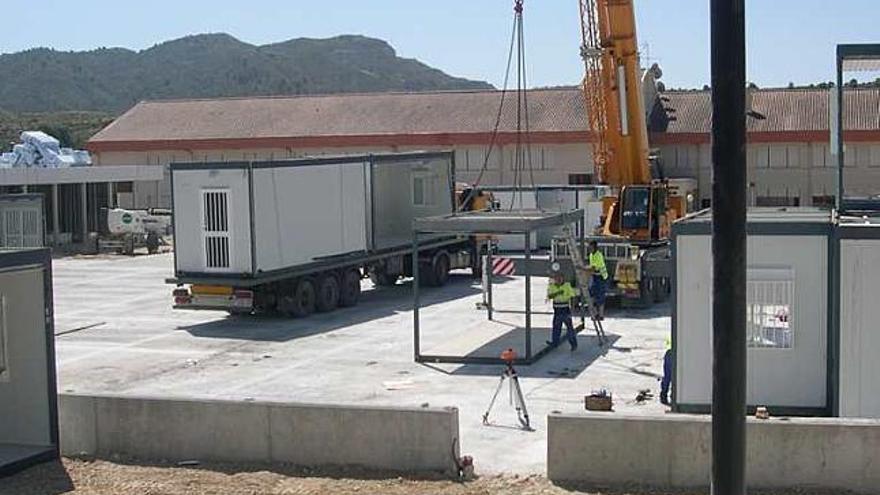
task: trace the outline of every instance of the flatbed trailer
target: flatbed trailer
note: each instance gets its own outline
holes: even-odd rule
[[[353,306],[358,302],[362,277],[370,277],[377,286],[393,285],[402,277],[412,277],[412,220],[417,217],[452,213],[454,206],[454,158],[451,152],[351,156],[267,162],[173,164],[171,170],[175,241],[175,275],[166,281],[176,286],[173,292],[174,309],[223,310],[233,313],[276,312],[303,317],[315,311],[328,312],[340,306]],[[451,269],[470,268],[478,274],[482,243],[470,237],[438,236],[419,240],[419,278],[428,286],[444,285]]]

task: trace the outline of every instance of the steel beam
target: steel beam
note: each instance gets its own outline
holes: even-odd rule
[[[419,261],[418,257],[419,243],[419,232],[414,230],[412,241],[412,256],[413,310],[413,330],[414,360],[419,363],[420,357],[420,330],[419,309],[420,305],[419,270]]]
[[[744,0],[711,0],[711,47],[713,200],[712,205],[713,303],[712,482],[712,495],[745,495],[745,479],[746,439],[745,435],[747,350],[746,343],[746,210],[747,192],[745,100],[746,82],[745,8]]]
[[[531,292],[531,276],[530,272],[526,272],[525,277],[525,340],[526,360],[532,359],[532,347],[531,343],[532,331]],[[531,233],[527,231],[524,235],[525,248],[524,246],[526,264],[531,261]]]
[[[60,218],[59,209],[60,211],[58,184],[52,184],[51,188],[52,194],[52,208],[53,230],[53,239],[52,246],[59,246],[60,230]]]

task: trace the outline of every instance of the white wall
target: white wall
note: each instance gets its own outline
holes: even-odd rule
[[[174,172],[174,221],[176,270],[180,271],[200,273],[205,272],[204,242],[202,236],[202,190],[207,188],[229,190],[228,218],[231,235],[230,244],[230,269],[225,271],[240,273],[251,271],[249,195],[248,172],[243,169],[226,169],[224,170],[180,170]]]
[[[362,161],[343,164],[266,168],[254,169],[253,176],[255,240],[258,270],[268,271],[312,262],[316,257],[342,254],[365,250],[367,245],[365,165]]]
[[[4,338],[6,370],[0,374],[0,444],[15,444],[35,446],[51,446],[49,392],[46,360],[47,352],[43,269],[32,268],[0,272],[0,338]]]
[[[171,150],[147,152],[104,152],[94,154],[97,165],[166,165],[172,162],[237,161],[248,160],[275,160],[313,156],[455,149],[457,178],[462,181],[472,181],[476,179],[483,164],[487,165],[481,183],[488,185],[513,185],[515,178],[515,145],[495,146],[487,163],[486,159],[487,145],[424,146],[386,146],[347,148],[299,148],[204,150]],[[781,197],[798,198],[801,207],[813,205],[813,197],[835,195],[836,157],[828,153],[828,142],[785,142],[781,143],[753,143],[748,146],[747,157],[751,204],[757,203],[757,197]],[[533,175],[536,184],[568,184],[570,174],[590,174],[594,172],[590,143],[578,143],[545,143],[532,145],[532,174],[525,173],[523,183],[529,184]],[[700,200],[711,198],[711,145],[707,143],[695,144],[674,144],[658,146],[668,177],[684,177],[698,179]],[[880,194],[880,142],[847,143],[845,182],[848,195]],[[136,200],[137,206],[167,206],[167,181],[160,183],[144,183],[137,186]]]
[[[880,359],[876,356],[880,350],[880,267],[880,240],[865,240],[843,239],[841,243],[840,294],[840,390],[839,415],[845,417],[880,417]]]
[[[794,332],[792,349],[750,348],[748,352],[748,370],[747,401],[752,405],[799,407],[826,407],[827,343],[827,236],[748,236],[748,263],[750,281],[763,272],[780,269],[791,271],[794,281],[791,322]],[[682,404],[707,404],[711,402],[712,385],[711,376],[712,343],[711,330],[712,283],[711,240],[710,235],[679,235],[676,241],[676,384],[675,401]]]

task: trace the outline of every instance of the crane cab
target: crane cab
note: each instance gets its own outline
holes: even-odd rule
[[[681,215],[675,208],[670,208],[668,187],[666,183],[661,181],[654,181],[649,184],[625,186],[621,188],[618,196],[605,198],[604,205],[605,214],[604,235],[619,236],[626,237],[635,242],[646,243],[658,242],[668,238],[672,222]]]

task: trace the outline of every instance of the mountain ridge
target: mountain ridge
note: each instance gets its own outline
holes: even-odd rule
[[[205,33],[165,41],[139,51],[123,48],[98,48],[86,51],[62,51],[41,47],[0,56],[0,110],[13,113],[36,112],[98,111],[118,114],[141,100],[311,94],[360,93],[399,91],[409,92],[464,89],[493,89],[489,83],[451,76],[412,58],[399,57],[393,47],[383,40],[359,35],[342,35],[330,38],[298,38],[262,45],[250,44],[225,33]]]

